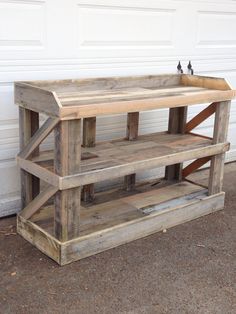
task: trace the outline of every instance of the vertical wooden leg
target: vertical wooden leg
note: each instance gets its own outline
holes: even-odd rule
[[[231,101],[223,101],[225,102],[220,102],[216,104],[215,120],[214,127],[213,144],[221,143],[226,142],[227,138],[230,111],[230,107]],[[212,195],[221,192],[223,183],[224,165],[225,157],[225,153],[216,155],[211,158],[210,174],[209,179],[209,185],[208,187],[209,191],[209,195]]]
[[[62,176],[78,173],[80,171],[81,155],[81,120],[71,120],[67,121],[62,121],[55,127],[55,173]],[[79,234],[80,206],[81,193],[81,187],[60,191],[57,192],[55,196],[55,219],[54,223],[55,231],[55,235],[59,240],[63,242],[78,236]]]
[[[187,105],[186,107],[182,107],[172,108],[169,109],[168,133],[173,134],[178,134],[176,133],[184,134],[185,130],[185,127],[187,119]],[[166,167],[165,176],[166,180],[175,180],[179,181],[182,180],[182,170],[183,166],[182,162],[177,164],[171,165]]]
[[[95,146],[96,138],[96,117],[90,117],[92,118],[87,118],[83,119],[83,147],[93,147]],[[83,186],[82,191],[82,200],[84,200],[86,202],[90,202],[94,200],[94,184],[91,184]]]
[[[127,121],[126,138],[131,141],[136,140],[138,137],[139,118],[139,112],[135,112],[131,113],[128,113],[127,117]],[[135,185],[136,178],[136,174],[132,174],[124,177],[124,188],[126,191],[130,191],[134,189]]]
[[[30,110],[20,107],[19,108],[19,131],[20,147],[21,151],[39,127],[39,114]],[[21,193],[22,209],[26,207],[33,198],[39,194],[40,188],[40,179],[30,174],[26,170],[21,170]],[[34,154],[38,154],[39,150],[35,150]]]
[[[31,111],[31,137],[39,128],[39,114],[36,112]],[[40,192],[40,179],[37,177],[32,175],[32,197],[35,198]],[[38,148],[33,152],[32,156],[35,156],[39,155],[39,148]]]

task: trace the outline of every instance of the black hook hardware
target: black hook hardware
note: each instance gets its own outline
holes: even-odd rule
[[[177,66],[178,73],[181,74],[183,73],[183,71],[180,61],[179,62]]]
[[[187,67],[188,69],[188,73],[192,75],[194,74],[194,71],[192,67],[191,61],[190,60]]]

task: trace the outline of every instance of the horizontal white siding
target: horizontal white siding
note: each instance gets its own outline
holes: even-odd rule
[[[86,1],[76,0],[46,0],[0,0],[0,187],[0,216],[13,213],[19,208],[19,172],[15,164],[15,156],[18,150],[18,117],[17,108],[13,103],[13,82],[17,80],[53,79],[121,75],[175,73],[177,61],[181,60],[185,70],[189,59],[191,60],[196,74],[226,77],[232,85],[236,87],[236,1],[206,1],[172,0],[168,1],[136,0],[90,0]],[[105,139],[124,135],[126,120],[125,116],[101,117],[98,122],[97,139]],[[147,133],[165,129],[167,122],[167,110],[161,110],[154,113],[146,112],[141,115],[140,133]],[[227,156],[228,161],[236,160],[236,109],[233,101],[231,112],[229,138],[231,142],[231,149]],[[212,118],[201,126],[200,131],[204,134],[212,134]],[[189,109],[189,116],[198,112],[202,106],[194,106]]]

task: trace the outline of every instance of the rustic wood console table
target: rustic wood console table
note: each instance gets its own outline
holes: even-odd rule
[[[18,215],[17,229],[19,234],[61,265],[80,259],[210,213],[222,209],[224,205],[224,192],[222,192],[222,183],[225,152],[229,149],[227,134],[230,106],[230,100],[234,98],[235,92],[224,79],[179,74],[171,75],[85,79],[74,80],[19,82],[15,83],[15,101],[20,107],[20,152],[16,158],[21,169],[22,211]],[[127,113],[127,138],[95,143],[96,123],[96,116]],[[167,132],[138,136],[139,111],[169,108],[169,123]],[[139,184],[135,182],[135,172],[166,166],[165,178],[159,184],[155,183]],[[209,160],[211,162],[208,188],[185,179],[186,177]],[[120,190],[94,193],[94,183],[124,176],[124,184]],[[212,138],[193,133],[192,130],[215,113],[214,133]],[[206,108],[188,122],[187,116],[187,106],[193,105],[206,102]],[[41,151],[38,146],[54,130],[54,151]],[[39,113],[47,114],[48,119],[39,127]],[[183,168],[183,161],[193,161],[187,166]],[[47,184],[43,189],[40,180]]]

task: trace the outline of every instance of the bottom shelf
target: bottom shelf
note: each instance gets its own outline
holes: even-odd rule
[[[82,206],[81,211],[80,236],[72,240],[63,243],[57,240],[53,234],[53,215],[54,209],[52,205],[41,209],[39,213],[35,214],[30,221],[25,219],[18,215],[18,231],[23,237],[34,245],[44,253],[62,265],[66,264],[120,245],[146,236],[156,232],[191,220],[223,208],[224,204],[224,192],[212,196],[208,196],[208,191],[203,187],[187,181],[174,184],[160,183],[161,187],[151,186],[142,186],[138,189],[134,195],[125,196],[115,193],[117,199],[114,199],[114,192],[107,193],[99,196],[103,199],[113,199],[104,203],[100,203],[98,195],[97,203],[87,207]]]

